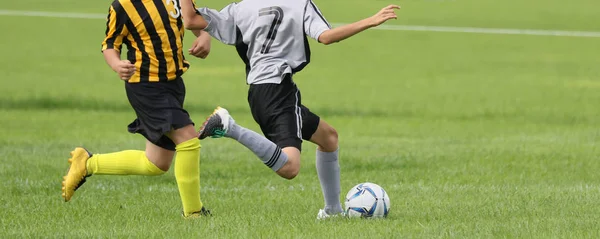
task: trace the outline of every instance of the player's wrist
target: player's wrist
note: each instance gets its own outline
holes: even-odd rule
[[[375,27],[379,24],[377,24],[376,15],[375,15],[370,17],[366,19],[365,18],[365,23],[368,28]]]
[[[109,62],[109,65],[111,69],[115,72],[118,72],[118,64],[113,62]]]
[[[119,61],[117,61],[115,62],[111,63],[113,64],[109,64],[111,68],[114,72],[118,73],[121,67],[120,66]]]

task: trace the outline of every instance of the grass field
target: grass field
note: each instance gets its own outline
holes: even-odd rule
[[[340,134],[343,195],[355,184],[368,181],[384,186],[392,200],[392,211],[386,220],[335,220],[319,222],[314,219],[323,202],[314,164],[314,145],[304,144],[302,171],[292,182],[281,179],[238,143],[225,139],[203,141],[201,160],[202,199],[215,216],[191,221],[181,219],[181,207],[173,171],[159,177],[123,177],[93,176],[69,204],[60,198],[61,177],[67,168],[68,152],[81,144],[95,153],[144,148],[144,138],[126,132],[126,126],[135,117],[126,100],[123,85],[104,62],[99,50],[105,27],[104,19],[73,19],[53,17],[0,16],[1,42],[0,72],[5,76],[0,82],[0,206],[0,238],[80,238],[84,237],[189,238],[600,238],[600,165],[599,157],[600,123],[600,45],[597,38],[370,30],[343,43],[325,47],[312,42],[313,62],[294,78],[302,90],[304,104],[336,127]],[[600,31],[600,18],[597,0],[548,1],[518,0],[410,0],[398,3],[403,7],[393,24],[532,29]],[[238,122],[258,131],[247,107],[243,64],[233,49],[215,41],[208,60],[190,59],[192,67],[185,76],[188,92],[186,106],[198,124],[218,105],[228,107]],[[105,14],[110,1],[55,0],[51,5],[44,0],[7,1],[2,8],[12,10]],[[316,2],[330,22],[347,22],[371,15],[391,1],[323,0]],[[220,9],[226,2],[212,0],[198,4]],[[188,33],[186,47],[193,40]]]

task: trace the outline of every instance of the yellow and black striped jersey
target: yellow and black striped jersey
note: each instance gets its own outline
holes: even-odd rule
[[[183,42],[184,30],[181,15],[179,0],[115,0],[110,7],[107,19],[106,36],[102,44],[102,51],[109,49],[116,49],[120,54],[123,43],[128,47],[127,59],[136,66],[137,72],[127,81],[130,83],[167,81],[176,79],[189,69],[189,63],[185,60],[183,52]]]

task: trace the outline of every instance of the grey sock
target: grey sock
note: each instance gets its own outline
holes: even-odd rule
[[[269,167],[274,171],[278,171],[288,160],[287,155],[283,153],[281,148],[263,136],[253,131],[238,125],[234,123],[231,118],[229,128],[227,132],[226,137],[234,139],[252,151],[255,155],[259,157],[264,164]]]
[[[340,200],[340,168],[338,159],[338,155],[339,149],[333,152],[322,152],[317,149],[316,156],[316,167],[322,190],[324,198],[325,204],[325,211],[329,214],[335,214],[343,212],[341,205]]]

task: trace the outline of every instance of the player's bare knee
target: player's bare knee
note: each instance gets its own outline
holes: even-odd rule
[[[336,128],[330,127],[329,131],[328,144],[334,148],[334,150],[336,150],[338,146],[338,132],[334,129]]]
[[[327,152],[332,152],[338,149],[338,134],[336,130],[332,127],[328,126],[325,130],[326,133],[325,138],[320,146],[320,150]]]
[[[151,142],[147,141],[145,153],[147,160],[163,171],[168,171],[171,165],[174,155],[174,151],[168,150],[155,145]]]
[[[155,163],[155,166],[161,170],[163,171],[159,174],[164,174],[166,172],[170,169],[170,164],[160,165],[156,165]]]
[[[195,129],[193,125],[190,124],[182,128],[175,130],[171,131],[167,136],[176,144],[179,144],[195,138],[199,136]]]
[[[159,156],[153,156],[148,157],[147,155],[149,161],[154,165],[161,170],[166,172],[167,171],[169,170],[171,165],[172,159],[165,156],[162,156],[162,158]]]
[[[289,159],[283,167],[277,171],[277,174],[282,177],[286,179],[290,180],[296,177],[298,174],[300,170],[300,166],[299,159]]]
[[[150,164],[151,163],[158,168],[164,172],[160,173],[162,174],[170,169],[171,164],[169,163],[163,162],[165,161],[154,162],[150,160]]]
[[[298,174],[299,172],[299,168],[289,168],[289,169],[284,172],[285,173],[280,174],[280,176],[286,179],[291,180],[295,178]]]

